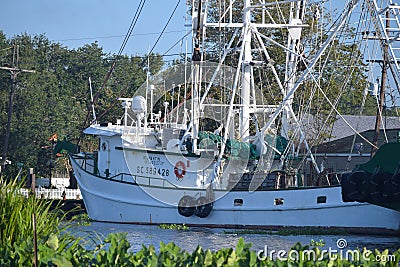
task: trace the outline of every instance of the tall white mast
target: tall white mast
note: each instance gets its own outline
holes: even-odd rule
[[[193,46],[194,49],[192,57],[193,64],[192,73],[193,80],[192,81],[192,110],[191,108],[192,116],[192,123],[193,153],[198,154],[197,143],[199,127],[199,120],[200,116],[199,109],[199,94],[201,83],[201,68],[202,54],[200,50],[200,40],[201,36],[200,32],[202,27],[201,23],[202,11],[202,0],[198,0],[197,12],[195,11],[194,4],[195,1],[192,2],[193,8],[192,15],[194,24],[193,31],[194,31]]]
[[[241,101],[240,124],[239,123],[240,134],[240,138],[244,139],[249,136],[250,114],[250,106],[251,78],[251,68],[250,63],[252,59],[251,50],[251,11],[250,7],[251,5],[250,0],[244,0],[244,8],[243,21],[244,25],[243,38],[243,50],[242,72],[243,74],[242,78]]]
[[[287,94],[293,87],[296,81],[296,75],[299,51],[298,50],[298,46],[301,36],[301,27],[295,27],[291,28],[288,28],[288,39],[286,57],[286,64],[285,81],[286,85],[283,97],[285,98]],[[303,1],[300,1],[291,3],[290,12],[289,25],[298,25],[302,24],[303,10]],[[287,139],[289,138],[288,134],[289,130],[290,115],[290,111],[293,99],[291,96],[282,112],[282,120],[281,135]]]

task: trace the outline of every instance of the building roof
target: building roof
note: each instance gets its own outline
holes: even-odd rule
[[[330,138],[324,139],[326,141],[316,146],[318,153],[349,153],[352,147],[354,141],[353,153],[369,153],[371,150],[371,146],[363,139],[359,136],[355,134],[353,130],[346,124],[348,123],[365,138],[371,142],[373,140],[375,132],[375,124],[376,116],[363,116],[343,115],[341,119],[339,116],[335,122],[334,122]],[[383,128],[382,124],[378,140],[378,147],[387,142],[385,138],[387,137],[388,142],[398,142],[398,133],[400,130],[400,117],[384,117],[383,121],[386,131],[386,137],[383,133]]]
[[[361,116],[347,115],[343,115],[342,117],[338,117],[333,126],[332,130],[331,137],[328,141],[333,141],[354,135],[354,132],[348,125],[349,124],[356,130],[360,133],[376,129],[375,128],[375,124],[376,118],[375,116]],[[384,124],[386,130],[396,130],[396,129],[400,130],[400,117],[383,117],[383,125],[381,123],[381,130]],[[349,122],[346,125],[345,121]]]

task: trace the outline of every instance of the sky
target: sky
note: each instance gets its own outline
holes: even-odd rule
[[[15,0],[3,2],[0,17],[0,29],[9,38],[19,34],[26,33],[30,35],[45,34],[50,41],[58,42],[70,48],[76,48],[97,41],[106,53],[114,53],[118,52],[139,4],[140,0],[118,0],[114,1],[106,0]],[[125,49],[123,54],[134,55],[142,55],[147,53],[153,46],[173,10],[179,1],[179,5],[163,36],[153,51],[163,54],[186,33],[187,27],[185,27],[186,0],[147,0],[131,37]],[[185,50],[184,45],[178,45],[167,54],[175,54]]]
[[[6,1],[2,6],[0,20],[0,30],[9,38],[19,34],[26,33],[30,35],[43,34],[51,41],[58,42],[70,48],[77,48],[97,41],[106,53],[118,53],[140,1],[136,0],[118,0],[114,1],[104,0],[20,0],[16,1]],[[176,42],[185,35],[185,15],[186,11],[185,0],[151,0],[147,0],[131,37],[123,53],[130,55],[144,55],[151,49],[168,20],[172,12],[179,1],[179,5],[164,34],[154,51],[163,54]],[[183,48],[179,45],[167,54],[179,53]]]

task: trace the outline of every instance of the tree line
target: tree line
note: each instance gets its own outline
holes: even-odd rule
[[[131,97],[138,87],[145,82],[147,74],[147,64],[143,65],[143,56],[135,56],[108,54],[95,42],[75,49],[71,49],[59,43],[49,41],[45,35],[36,35],[32,36],[25,34],[8,38],[0,30],[0,66],[7,67],[0,70],[0,120],[1,124],[0,139],[0,147],[4,150],[4,139],[6,132],[7,116],[10,106],[10,92],[13,85],[7,68],[34,70],[34,73],[21,72],[16,75],[12,117],[10,127],[10,140],[8,146],[8,158],[11,162],[5,169],[3,173],[8,177],[16,174],[19,166],[30,167],[34,167],[39,176],[50,176],[50,170],[55,166],[52,154],[51,143],[47,140],[56,132],[61,139],[75,140],[80,137],[88,113],[91,109],[89,82],[89,76],[92,82],[93,94],[99,92],[96,104],[96,113],[104,115],[100,118],[101,122],[113,121],[120,115],[119,103],[112,105],[118,97]],[[163,66],[163,61],[161,56],[153,54],[150,57],[150,71],[156,74]],[[114,60],[118,60],[113,74],[103,88],[98,92]],[[80,142],[84,146],[97,145],[93,140],[87,139]],[[58,167],[63,168],[61,161]]]

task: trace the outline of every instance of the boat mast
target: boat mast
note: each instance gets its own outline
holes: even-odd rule
[[[241,139],[245,139],[249,136],[250,116],[250,104],[251,82],[252,77],[251,74],[251,66],[250,64],[252,60],[251,49],[251,11],[251,5],[250,0],[244,0],[243,23],[244,23],[243,50],[243,58],[242,71],[243,75],[242,77],[241,100],[240,119],[239,123],[240,137]]]
[[[283,111],[287,106],[296,91],[305,80],[311,75],[312,75],[312,71],[322,55],[335,37],[338,32],[343,26],[348,19],[360,0],[353,0],[347,4],[346,12],[342,13],[336,24],[332,29],[330,34],[325,40],[318,51],[315,55],[310,61],[306,69],[298,79],[291,89],[287,93],[282,102],[276,109],[269,119],[265,126],[263,127],[262,131],[265,131],[271,127],[274,123],[277,118]]]
[[[197,148],[198,135],[199,127],[199,119],[200,115],[199,108],[200,105],[199,100],[199,92],[201,84],[201,80],[200,75],[201,70],[202,54],[200,50],[200,43],[202,23],[201,19],[202,15],[202,0],[198,0],[198,5],[197,12],[193,10],[192,17],[194,18],[193,21],[195,24],[193,28],[194,33],[193,44],[194,49],[192,57],[193,65],[192,74],[193,78],[192,89],[192,103],[191,107],[192,117],[192,130],[193,148],[192,146],[193,153],[197,154],[199,152]],[[195,6],[193,0],[192,6]]]
[[[302,27],[292,27],[288,29],[288,40],[286,54],[286,65],[285,80],[286,86],[283,92],[283,97],[285,98],[290,90],[294,87],[296,80],[296,75],[299,51],[299,46],[301,35]],[[301,25],[304,13],[304,1],[297,1],[296,3],[292,1],[290,8],[290,12],[289,25]],[[293,96],[289,98],[289,99],[282,113],[281,124],[281,134],[284,138],[289,139],[289,124],[291,115],[290,112],[293,100]]]

